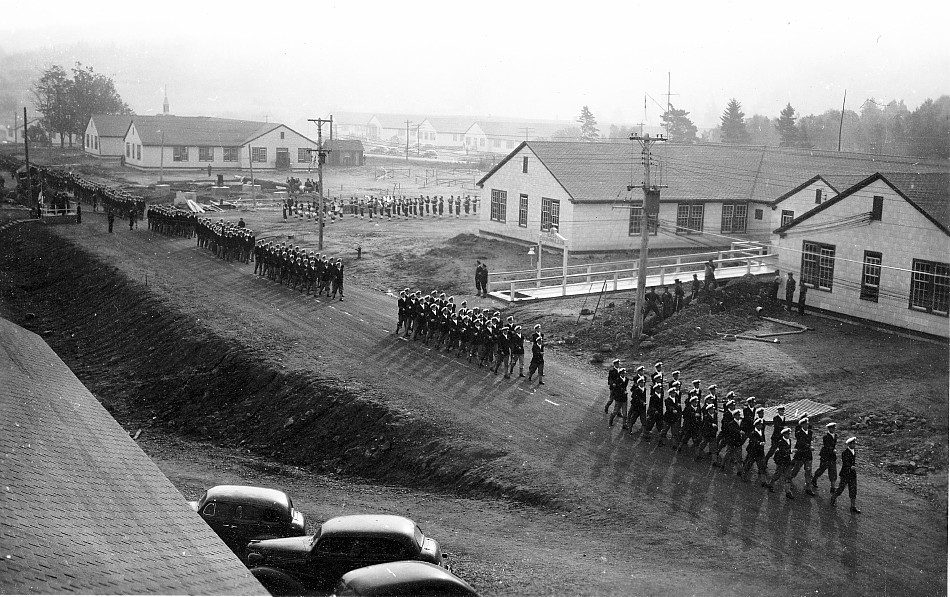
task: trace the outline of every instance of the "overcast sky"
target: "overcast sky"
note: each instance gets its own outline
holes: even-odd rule
[[[187,2],[165,1],[134,9],[129,3],[70,2],[29,2],[22,23],[17,11],[7,11],[0,29],[0,48],[9,53],[38,48],[70,48],[68,56],[115,78],[119,92],[138,114],[161,112],[162,86],[167,83],[173,114],[214,115],[299,122],[344,111],[515,116],[548,119],[574,119],[587,104],[600,122],[638,123],[644,119],[644,95],[648,93],[646,123],[658,124],[671,72],[673,105],[687,109],[700,127],[715,126],[729,98],[737,97],[747,115],[758,113],[773,117],[789,102],[803,115],[839,107],[846,88],[849,108],[857,109],[866,98],[903,99],[911,110],[927,98],[950,93],[950,44],[946,33],[950,15],[945,2],[684,2],[444,2],[319,2]]]

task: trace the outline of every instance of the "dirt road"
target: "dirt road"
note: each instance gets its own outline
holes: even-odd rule
[[[861,475],[859,482],[863,515],[849,515],[846,500],[831,509],[825,484],[819,497],[789,500],[685,457],[606,427],[602,376],[549,354],[545,387],[506,381],[472,365],[394,337],[394,298],[349,282],[345,302],[311,298],[251,275],[249,266],[223,263],[187,241],[139,231],[108,236],[93,215],[87,217],[94,225],[59,229],[61,234],[112,263],[131,279],[142,283],[147,270],[149,290],[223,336],[259,349],[276,350],[287,370],[321,372],[364,393],[387,397],[394,407],[423,416],[500,455],[469,475],[494,479],[497,487],[510,487],[510,495],[546,504],[529,516],[508,516],[495,507],[466,512],[464,506],[448,509],[439,530],[465,526],[456,543],[508,565],[502,585],[476,584],[485,594],[885,594],[946,595],[947,518],[925,500],[888,483]],[[490,542],[473,535],[482,516],[488,518]],[[496,548],[509,557],[497,558]]]

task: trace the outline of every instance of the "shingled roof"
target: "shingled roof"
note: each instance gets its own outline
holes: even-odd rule
[[[161,115],[157,116],[135,116],[132,120],[144,145],[158,145],[163,142],[162,135],[164,130],[164,145],[204,146],[240,146],[257,137],[281,126],[281,124],[198,116],[191,117]]]
[[[922,173],[927,172],[950,173],[950,163],[940,160],[770,147],[715,144],[680,145],[657,143],[652,149],[654,184],[669,185],[661,190],[661,202],[703,201],[747,201],[769,203],[817,174],[834,173],[840,176],[868,176],[878,171]],[[643,179],[640,146],[633,143],[604,143],[524,141],[479,181],[482,187],[495,172],[524,147],[532,151],[564,188],[574,202],[610,202],[626,194],[627,185],[641,186]]]
[[[133,115],[95,114],[89,117],[95,124],[99,137],[124,137],[133,118]]]
[[[40,337],[0,317],[0,370],[4,382],[0,396],[0,558],[0,594],[111,594],[267,595],[245,566],[192,509],[157,466]]]

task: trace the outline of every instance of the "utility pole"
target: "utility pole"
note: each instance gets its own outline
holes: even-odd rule
[[[406,120],[406,140],[405,155],[405,159],[408,163],[409,157],[409,127],[411,123],[411,120]]]
[[[637,293],[635,305],[633,340],[634,350],[639,350],[640,338],[643,332],[644,308],[648,258],[649,220],[650,204],[649,198],[651,194],[655,194],[658,200],[660,186],[651,184],[651,146],[659,141],[667,141],[661,136],[652,138],[648,135],[631,135],[630,140],[639,142],[642,148],[641,154],[644,167],[644,180],[642,185],[643,195],[643,202],[641,212],[641,239],[638,260],[638,272]],[[636,187],[631,184],[628,188],[629,192]]]
[[[324,206],[323,166],[326,156],[331,150],[323,150],[322,133],[322,127],[324,123],[328,123],[332,126],[332,116],[331,119],[307,119],[317,124],[318,128],[318,149],[316,150],[318,154],[318,198],[319,202],[318,209],[318,215],[319,221],[318,226],[319,230],[318,241],[318,250],[323,251]],[[307,150],[312,153],[315,150]]]
[[[666,126],[667,134],[667,140],[671,140],[670,125],[671,127],[671,110],[672,112],[671,97],[673,95],[680,95],[678,94],[671,94],[671,74],[672,73],[668,72],[668,91],[666,95],[667,97],[667,122]]]
[[[28,134],[28,124],[26,107],[23,108],[24,120],[23,128],[24,132],[23,137],[27,178],[27,204],[30,205],[31,211],[33,206],[32,189],[32,179],[31,175],[29,153]]]
[[[417,126],[417,156],[421,155],[420,154],[420,134],[421,124],[420,122]]]
[[[839,124],[838,147],[837,149],[839,153],[841,150],[842,134],[844,115],[845,111],[846,95],[846,91],[845,89],[842,105],[841,115]]]
[[[529,133],[534,129],[530,127],[522,127],[518,130],[524,131],[525,141],[529,141]]]

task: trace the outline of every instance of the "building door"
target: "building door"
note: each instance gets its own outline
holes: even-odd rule
[[[290,169],[290,157],[288,148],[276,148],[276,169]]]

